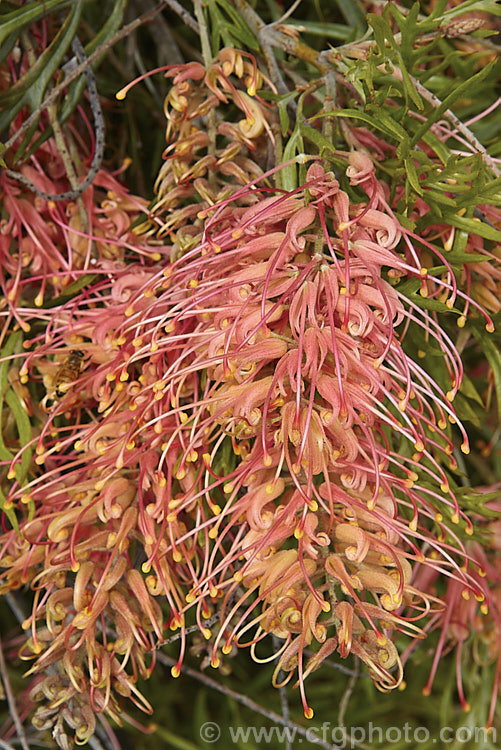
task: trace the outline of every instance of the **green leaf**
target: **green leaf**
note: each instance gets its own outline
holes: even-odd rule
[[[101,29],[85,47],[86,56],[92,54],[97,47],[106,43],[116,32],[122,23],[125,8],[128,0],[116,0],[112,12]],[[83,73],[80,78],[74,81],[69,85],[57,115],[58,121],[62,125],[73,114],[87,86],[86,78]],[[53,127],[49,125],[36,139],[32,139],[28,150],[23,153],[23,160],[25,161],[38,150],[40,146],[53,136]],[[99,64],[99,59],[91,66],[94,70]],[[31,139],[25,139],[25,143],[29,143]],[[103,56],[107,53],[103,52]]]
[[[0,64],[2,64],[6,58],[10,53],[18,40],[19,36],[18,32],[14,30],[0,45]]]
[[[404,160],[405,167],[408,180],[412,187],[418,195],[422,196],[423,192],[421,188],[419,180],[413,161],[411,157],[406,157]]]
[[[454,17],[459,16],[465,13],[475,12],[479,11],[485,13],[490,13],[496,16],[501,16],[501,9],[498,0],[465,0],[457,6],[450,9],[444,12],[443,17],[448,19],[449,16]]]
[[[298,95],[298,91],[294,91],[286,95],[285,95],[278,100],[279,115],[282,133],[282,136],[286,136],[289,130],[290,124],[290,120],[287,108],[290,102],[294,100]]]
[[[6,129],[17,113],[25,106],[29,104],[31,112],[35,112],[41,105],[47,85],[52,79],[55,72],[59,66],[76,32],[82,11],[82,0],[77,0],[72,8],[59,32],[48,47],[17,83],[7,91],[0,94],[0,107],[4,108],[4,112],[0,116],[0,131]]]
[[[166,743],[166,747],[172,748],[172,750],[198,750],[198,745],[178,735],[164,727],[158,726],[155,731],[155,737],[158,737]]]
[[[311,119],[316,119],[327,116],[332,117],[347,117],[353,119],[357,119],[369,125],[376,130],[380,131],[390,138],[395,138],[395,126],[400,127],[393,121],[391,126],[387,121],[392,119],[389,117],[379,119],[377,113],[373,116],[366,112],[348,108],[346,109],[335,110],[317,114]],[[399,131],[403,132],[405,137],[408,137],[406,132],[401,129],[401,127]]]
[[[485,404],[469,376],[463,373],[463,378],[461,384],[460,392],[465,396],[479,404],[485,410]]]
[[[365,25],[365,12],[359,0],[336,0],[336,3],[348,26],[355,27],[359,25]]]
[[[438,299],[423,297],[418,291],[421,287],[421,283],[419,279],[412,278],[400,283],[395,287],[399,294],[405,297],[414,304],[423,309],[446,313],[455,313],[460,315],[461,311],[455,308],[450,309],[444,303],[437,300]]]
[[[406,96],[406,100],[408,97],[415,105],[418,110],[424,110],[424,103],[408,73],[402,60],[400,67],[402,75],[404,92]]]
[[[16,479],[21,486],[24,482],[31,463],[32,451],[30,446],[28,446],[31,440],[31,424],[23,404],[11,388],[6,392],[5,399],[15,419],[21,446],[27,446],[23,451],[21,455],[21,460],[15,464]]]
[[[452,215],[447,215],[446,220],[448,224],[478,236],[498,242],[501,242],[501,231],[476,218],[461,217],[456,214],[450,214]]]
[[[498,60],[493,60],[477,73],[467,80],[463,82],[451,82],[451,92],[441,103],[438,107],[434,109],[428,117],[426,122],[420,127],[414,135],[411,141],[413,147],[422,137],[424,133],[428,131],[432,124],[439,120],[444,113],[451,108],[452,104],[459,99],[465,97],[467,93],[475,97],[475,90],[480,82],[489,75]]]
[[[321,155],[326,151],[336,153],[337,151],[333,143],[324,136],[316,129],[302,124],[300,127],[301,134],[307,139],[316,145]]]
[[[55,11],[72,4],[75,0],[45,0],[42,2],[36,0],[33,2],[25,5],[10,13],[0,15],[0,44],[2,44],[9,35],[15,33],[18,37],[22,29],[26,26],[46,16],[51,12]]]
[[[295,158],[298,154],[304,151],[300,127],[296,127],[292,135],[289,139],[284,149],[283,160],[285,162]],[[298,181],[297,164],[292,164],[280,170],[280,173],[282,188],[287,191],[293,191],[298,185]]]
[[[311,21],[296,21],[292,18],[287,20],[287,24],[291,26],[299,26],[308,34],[345,41],[349,39],[352,34],[353,30],[350,26],[336,23],[323,23]]]
[[[44,301],[44,302],[40,309],[48,309],[62,305],[68,301],[87,285],[91,286],[98,278],[98,274],[84,274],[78,279],[67,286],[64,290],[64,294],[49,300]]]
[[[221,28],[237,41],[252,50],[257,52],[260,48],[255,36],[244,21],[242,17],[234,7],[226,0],[213,0],[209,3],[209,7],[217,5],[221,6],[229,17],[229,20],[219,13],[219,21]],[[213,9],[217,14],[217,8]]]
[[[498,420],[501,420],[501,353],[499,347],[492,341],[491,334],[484,330],[482,331],[472,325],[471,329],[491,367],[493,375],[497,404]]]

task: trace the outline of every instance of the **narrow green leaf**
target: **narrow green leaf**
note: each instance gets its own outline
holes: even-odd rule
[[[7,499],[0,485],[0,509],[7,517],[13,528],[18,534],[20,533],[19,526],[15,510],[13,507],[6,507]]]
[[[40,107],[47,86],[61,62],[76,32],[82,9],[82,0],[77,0],[60,30],[51,43],[34,64],[17,83],[8,90],[0,95],[0,107],[4,107],[4,111],[0,117],[0,130],[6,129],[17,113],[28,103],[32,112],[36,111]]]
[[[352,27],[355,27],[359,25],[365,24],[365,12],[358,0],[336,0],[336,3],[347,24]]]
[[[446,217],[448,223],[452,226],[456,227],[465,231],[496,242],[501,242],[501,231],[476,218],[461,217],[456,214],[451,214]]]
[[[42,2],[36,0],[33,2],[25,5],[10,13],[0,15],[0,45],[12,33],[19,35],[22,29],[27,25],[31,24],[52,12],[72,4],[73,0],[45,0]]]
[[[251,50],[258,51],[260,48],[255,36],[244,21],[242,17],[234,7],[226,0],[216,0],[216,3],[224,9],[232,23],[230,24],[225,18],[222,22],[229,34],[233,36],[236,40],[240,41]]]
[[[333,23],[324,23],[309,21],[296,21],[292,18],[287,20],[287,24],[293,26],[299,26],[308,34],[345,41],[352,35],[353,29],[348,25]]]
[[[294,158],[299,153],[303,153],[303,144],[300,129],[296,128],[285,147],[283,157],[283,161],[286,162]],[[280,172],[282,188],[287,191],[293,191],[298,185],[298,179],[297,166],[293,164],[282,169]]]
[[[442,15],[449,21],[449,17],[454,17],[462,15],[465,13],[477,12],[490,13],[496,16],[501,16],[501,7],[498,0],[465,0],[457,6],[456,6],[447,10]]]
[[[15,419],[21,446],[27,446],[31,439],[31,424],[23,405],[13,390],[10,389],[6,392],[5,399]],[[17,481],[22,486],[31,463],[32,452],[31,447],[27,447],[22,453],[20,462],[17,463],[15,467]]]
[[[404,92],[408,97],[414,103],[418,110],[424,110],[424,103],[421,97],[418,93],[416,88],[407,71],[403,59],[400,68],[403,79]]]
[[[166,746],[174,750],[199,750],[198,745],[178,735],[164,727],[158,726],[155,731],[155,736],[167,743]]]
[[[472,325],[472,331],[491,367],[493,375],[497,404],[498,420],[501,420],[501,352],[499,348],[493,341],[491,337],[492,335],[485,331],[481,331]]]
[[[98,279],[98,275],[94,274],[84,274],[76,281],[68,285],[64,290],[64,294],[49,300],[45,300],[40,309],[48,309],[62,305],[69,300],[82,289],[86,286],[91,285]]]
[[[451,80],[451,92],[441,103],[438,107],[434,109],[428,117],[426,122],[420,127],[414,135],[411,141],[413,147],[421,138],[424,133],[428,131],[432,124],[439,120],[446,110],[450,109],[453,103],[464,96],[469,92],[474,96],[475,90],[480,82],[489,75],[498,60],[493,60],[477,73],[467,80],[461,83],[458,82],[453,85]]]
[[[412,158],[410,156],[405,158],[404,163],[407,177],[410,184],[416,193],[421,196],[423,195],[419,180]]]
[[[483,400],[478,392],[471,379],[465,374],[463,374],[463,378],[461,384],[460,392],[466,397],[476,402],[485,410],[485,404]]]
[[[409,139],[409,136],[406,130],[389,115],[388,112],[374,107],[370,103],[367,106],[367,112],[375,114],[378,118],[380,123],[384,124],[395,139],[396,138],[400,143],[408,143]]]
[[[312,119],[316,119],[327,116],[334,117],[346,117],[360,120],[366,123],[375,129],[380,131],[386,135],[393,138],[394,136],[394,131],[387,126],[386,122],[379,121],[376,116],[372,116],[366,112],[350,109],[341,109],[318,114]]]
[[[318,147],[320,154],[327,150],[336,153],[336,149],[332,142],[324,136],[316,129],[305,125],[300,126],[301,133],[305,138],[312,142]]]

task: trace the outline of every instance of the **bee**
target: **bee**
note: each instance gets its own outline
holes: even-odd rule
[[[62,398],[73,382],[78,378],[82,371],[84,366],[84,353],[80,350],[71,350],[66,358],[57,371],[53,382],[55,393],[58,398]]]

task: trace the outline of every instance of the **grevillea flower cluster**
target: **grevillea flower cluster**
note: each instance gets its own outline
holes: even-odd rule
[[[395,208],[402,195],[391,195],[362,142],[375,136],[358,127],[358,148],[335,152],[335,166],[313,154],[290,160],[283,169],[300,164],[305,178],[297,189],[276,188],[262,153],[274,144],[272,106],[258,96],[265,81],[252,60],[227,49],[208,71],[199,63],[176,67],[166,106],[168,144],[153,207],[122,192],[113,177],[102,173],[94,184],[109,191],[100,205],[91,191],[85,194],[89,227],[83,227],[73,206],[59,212],[47,201],[38,207],[37,220],[53,233],[41,254],[23,204],[34,205],[6,180],[4,189],[12,207],[3,237],[14,234],[23,248],[7,268],[8,315],[27,333],[29,322],[46,325],[7,357],[21,361],[15,393],[32,409],[30,382],[43,383],[49,399],[36,410],[31,440],[1,462],[12,484],[5,507],[15,513],[16,528],[6,528],[0,540],[1,592],[29,585],[35,594],[20,658],[32,661],[30,701],[39,704],[33,721],[40,730],[50,728],[64,747],[68,725],[81,743],[93,735],[97,714],[121,721],[123,696],[150,714],[153,709],[135,684],[153,673],[156,649],[168,639],[168,630],[180,632],[180,654],[172,676],[179,675],[187,642],[186,625],[194,623],[207,640],[206,653],[215,669],[238,647],[249,647],[256,659],[275,661],[274,685],[298,685],[307,718],[314,714],[306,699],[305,680],[330,655],[358,657],[382,692],[399,686],[403,680],[400,633],[412,639],[408,653],[436,627],[460,645],[471,628],[486,633],[498,660],[499,608],[484,576],[499,580],[499,568],[471,538],[474,526],[455,485],[458,454],[469,454],[469,439],[453,405],[463,379],[463,362],[455,343],[433,310],[445,308],[464,327],[470,318],[492,331],[500,275],[494,252],[466,265],[463,279],[428,236],[417,236],[411,221],[426,213],[424,200],[415,204],[411,218],[403,223]],[[237,124],[216,120],[217,149],[197,123],[219,104],[236,106],[246,117]],[[51,283],[62,299],[46,313],[42,291],[32,307],[22,302],[40,280]],[[441,354],[440,379],[415,352],[416,339]],[[82,365],[57,393],[57,384],[72,352],[78,352]],[[91,269],[93,281],[66,300],[65,286]],[[32,448],[36,470],[27,476],[22,464]],[[436,223],[429,231],[442,238],[451,229]],[[129,225],[141,211],[146,217],[133,233]],[[275,636],[267,659],[256,653]],[[431,303],[423,308],[407,290]],[[481,239],[468,252],[482,253]],[[446,579],[446,595],[434,582]]]

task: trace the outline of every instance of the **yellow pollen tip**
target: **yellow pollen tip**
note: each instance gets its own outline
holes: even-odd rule
[[[466,455],[468,455],[470,453],[470,449],[468,445],[464,443],[462,443],[461,446],[461,451]]]
[[[125,87],[116,92],[115,96],[117,100],[121,101],[125,99],[128,91],[128,87]]]
[[[492,333],[495,331],[495,328],[491,321],[488,323],[487,323],[485,327],[487,332]]]
[[[222,646],[222,650],[221,648],[223,654],[227,655],[231,652],[232,648],[232,644],[230,643],[226,643]]]
[[[210,629],[206,628],[202,628],[202,632],[203,636],[206,640],[210,640],[211,636],[212,636],[212,632]]]
[[[179,677],[180,673],[180,668],[176,665],[171,668],[171,674],[173,678],[175,678]]]
[[[428,269],[424,267],[421,267],[419,271],[420,276],[425,277],[428,275]]]
[[[124,313],[126,317],[131,317],[133,314],[134,316],[134,308],[133,306],[129,306],[125,311],[125,313]]]
[[[304,715],[306,719],[312,719],[314,715],[314,711],[310,707],[306,707],[304,711]]]
[[[463,315],[461,315],[457,320],[457,326],[460,328],[464,328],[466,323],[466,317]]]
[[[216,669],[218,668],[220,664],[220,660],[218,657],[214,657],[211,661],[211,666]]]

